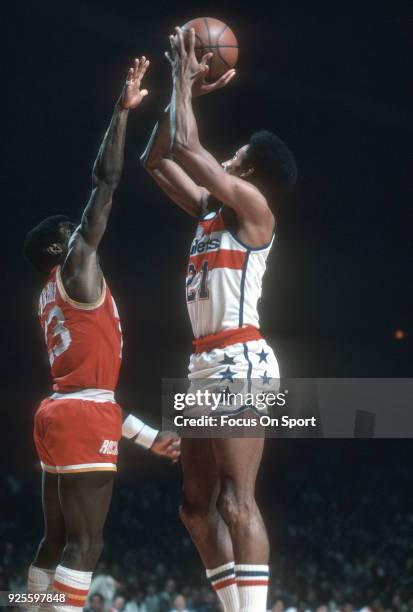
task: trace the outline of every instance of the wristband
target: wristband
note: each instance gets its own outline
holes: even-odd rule
[[[154,429],[144,423],[139,419],[130,413],[123,423],[122,428],[122,436],[127,439],[131,439],[134,438],[133,442],[147,449],[151,448],[159,432],[159,430]]]

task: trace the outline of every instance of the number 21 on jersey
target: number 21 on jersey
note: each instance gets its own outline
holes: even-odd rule
[[[203,261],[199,270],[197,270],[194,264],[190,263],[188,267],[187,282],[186,281],[187,302],[192,302],[204,299],[208,299],[209,295],[208,284],[208,261]]]

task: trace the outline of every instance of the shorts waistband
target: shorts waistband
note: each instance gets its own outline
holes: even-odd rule
[[[81,390],[72,392],[62,393],[57,392],[52,394],[49,398],[55,400],[68,399],[78,399],[103,403],[108,402],[115,403],[114,391],[107,390],[103,389],[81,389]]]
[[[214,334],[209,335],[193,340],[194,352],[197,354],[210,351],[217,348],[223,348],[238,343],[243,343],[255,340],[261,340],[262,338],[260,331],[255,327],[251,325],[244,325],[246,326],[227,330]]]

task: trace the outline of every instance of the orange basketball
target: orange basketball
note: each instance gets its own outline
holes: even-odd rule
[[[217,19],[209,17],[203,17],[191,20],[182,26],[182,30],[188,30],[193,27],[195,31],[195,53],[199,62],[207,52],[212,52],[215,54],[209,62],[209,67],[208,80],[214,81],[227,71],[235,66],[238,58],[238,42],[232,30],[223,22]]]

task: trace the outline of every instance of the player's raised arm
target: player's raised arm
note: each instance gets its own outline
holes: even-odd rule
[[[176,161],[172,159],[169,117],[169,104],[159,121],[154,128],[146,148],[140,159],[141,163],[165,193],[185,211],[194,216],[199,216],[205,209],[209,195],[209,191],[203,187],[199,186]],[[230,79],[228,73],[213,83],[207,83],[205,79],[199,78],[192,85],[192,95],[196,97],[210,93],[225,86]],[[200,65],[205,66],[211,54],[206,54],[202,60]]]
[[[93,168],[93,183],[92,194],[83,214],[79,231],[85,242],[90,248],[96,250],[105,230],[111,207],[113,194],[119,183],[122,174],[124,159],[124,152],[126,128],[129,110],[136,108],[147,94],[148,90],[139,87],[150,62],[143,56],[140,60],[136,59],[133,66],[129,71],[121,97],[117,103],[108,129],[103,140]]]
[[[148,93],[147,89],[141,89],[141,82],[149,65],[149,61],[144,56],[139,59],[135,59],[134,66],[130,68],[120,97],[115,107],[110,124],[101,144],[93,169],[93,178],[92,193],[83,213],[81,222],[70,238],[67,255],[62,266],[62,277],[64,285],[71,298],[83,302],[95,302],[99,297],[102,284],[102,274],[98,265],[96,252],[106,228],[112,204],[112,198],[121,178],[124,160],[125,135],[129,110],[136,108]]]
[[[206,189],[197,185],[192,179],[171,157],[171,152],[169,129],[169,105],[165,110],[160,120],[154,128],[147,146],[140,159],[141,163],[163,191],[179,206],[188,213],[194,216],[200,216],[206,204],[209,194]]]
[[[198,79],[208,69],[197,61],[194,50],[195,40],[195,33],[191,28],[185,42],[183,30],[176,28],[177,36],[170,36],[171,48],[171,60],[173,80],[173,89],[170,110],[170,117],[172,150],[175,157],[192,176],[220,201],[234,209],[239,216],[258,221],[270,221],[271,215],[265,197],[252,185],[238,177],[227,174],[224,169],[208,151],[200,144],[197,125],[192,106],[192,82]],[[233,78],[235,71],[231,69],[225,76],[227,83]]]

